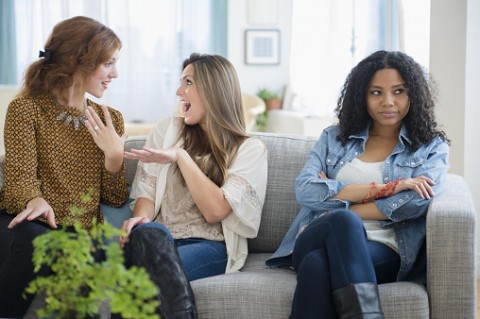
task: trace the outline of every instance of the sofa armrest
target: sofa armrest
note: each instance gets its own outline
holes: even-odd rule
[[[476,216],[471,193],[464,178],[458,175],[448,174],[446,189],[432,201],[427,216],[427,289],[429,294],[431,318],[475,318],[476,290],[475,254],[476,234]]]

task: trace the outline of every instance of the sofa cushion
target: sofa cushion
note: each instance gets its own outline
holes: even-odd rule
[[[132,149],[141,149],[143,145],[144,145],[146,140],[146,136],[132,136],[134,137],[129,137],[126,142],[124,147],[125,151],[129,151]],[[126,173],[126,182],[131,186],[135,175],[138,161],[137,160],[125,159]]]
[[[268,177],[266,198],[264,204],[260,229],[257,237],[249,240],[249,252],[273,253],[276,250],[300,208],[297,202],[294,187],[295,180],[306,162],[307,155],[318,138],[312,137],[296,135],[280,135],[272,133],[262,133],[257,135],[265,144],[268,150]],[[255,132],[251,134],[255,137]]]
[[[268,269],[245,271],[201,279],[191,282],[192,288],[194,292],[199,318],[209,319],[218,318],[288,318],[293,298],[293,294],[296,283],[296,274],[292,271],[280,269],[275,270]]]
[[[379,284],[379,289],[382,309],[384,313],[385,318],[394,319],[398,319],[407,318],[411,319],[416,318],[430,318],[429,299],[425,286],[419,284],[408,282],[394,282],[396,283]]]
[[[293,270],[285,269],[266,269],[265,260],[270,254],[253,253],[249,255],[244,268],[239,272],[201,279],[191,282],[195,297],[199,317],[204,319],[223,318],[288,318],[296,285],[296,274]],[[428,294],[424,286],[415,283],[405,282],[398,282],[379,285],[379,289],[382,309],[386,318],[400,319],[407,318],[430,318]]]

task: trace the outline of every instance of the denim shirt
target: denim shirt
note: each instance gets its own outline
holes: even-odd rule
[[[338,209],[349,209],[351,202],[332,198],[350,183],[334,180],[340,169],[347,163],[363,154],[368,136],[368,129],[358,134],[350,136],[344,147],[336,138],[340,132],[339,126],[331,126],[324,130],[308,156],[307,161],[295,182],[296,196],[301,209],[277,250],[266,262],[269,267],[276,267],[290,265],[296,238],[314,219],[319,218],[322,214]],[[421,198],[419,194],[412,190],[401,192],[389,197],[373,201],[388,220],[381,221],[382,227],[393,227],[395,239],[400,251],[401,264],[397,277],[398,281],[414,281],[425,283],[426,279],[425,267],[426,263],[425,253],[426,219],[427,210],[431,200]],[[407,146],[411,143],[404,125],[399,135],[399,139],[397,144],[382,166],[382,178],[384,183],[401,179],[413,178],[422,175],[430,178],[436,183],[432,187],[435,194],[439,194],[447,175],[449,148],[447,142],[438,137],[428,144],[420,147],[412,153]],[[330,178],[322,179],[318,175],[322,170]]]

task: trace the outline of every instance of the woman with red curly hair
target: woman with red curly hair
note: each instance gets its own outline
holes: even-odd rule
[[[90,227],[94,218],[101,222],[103,218],[100,208],[100,201],[113,206],[119,206],[124,203],[128,195],[123,157],[125,139],[123,118],[119,111],[100,105],[85,97],[86,92],[97,98],[101,98],[113,79],[118,76],[116,67],[121,41],[111,29],[90,18],[78,16],[58,23],[54,28],[37,60],[28,67],[22,87],[17,97],[9,104],[5,125],[5,184],[0,194],[0,284],[0,317],[21,317],[26,311],[33,296],[22,297],[28,284],[35,276],[32,263],[33,241],[35,237],[62,226],[68,226],[72,216],[69,209],[72,205],[85,207],[85,213],[76,217],[86,228]],[[97,190],[89,203],[81,203],[81,195],[87,193],[90,189]]]

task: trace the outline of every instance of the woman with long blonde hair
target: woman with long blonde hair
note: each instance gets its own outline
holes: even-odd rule
[[[160,120],[150,134],[143,149],[125,152],[127,158],[140,160],[132,188],[133,206],[133,217],[124,222],[123,228],[129,236],[121,239],[126,249],[127,261],[146,268],[153,280],[159,288],[160,312],[162,318],[197,318],[195,304],[189,281],[234,271],[241,269],[248,255],[247,238],[256,237],[259,228],[267,181],[267,152],[263,142],[246,134],[240,87],[234,66],[222,56],[193,54],[184,62],[181,80],[177,93],[183,106],[183,116]]]

